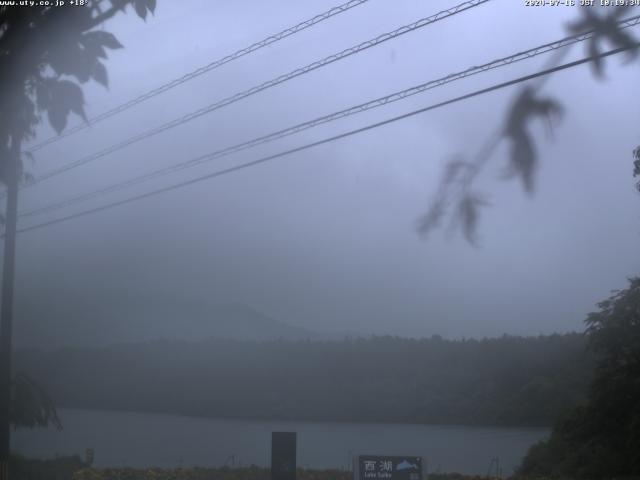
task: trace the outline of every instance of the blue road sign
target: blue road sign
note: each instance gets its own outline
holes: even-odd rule
[[[390,456],[368,455],[358,455],[354,471],[354,480],[422,480],[422,458],[413,456]]]

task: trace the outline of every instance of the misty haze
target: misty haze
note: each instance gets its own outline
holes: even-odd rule
[[[0,480],[233,479],[270,480],[467,480],[472,477],[593,479],[640,478],[640,128],[636,90],[640,57],[640,10],[632,2],[505,0],[318,0],[314,1],[104,0],[30,2],[0,1],[0,158],[2,253],[0,339]]]

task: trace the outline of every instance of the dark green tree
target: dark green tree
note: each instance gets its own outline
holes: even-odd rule
[[[120,42],[110,33],[95,28],[131,6],[142,19],[155,9],[156,0],[84,0],[75,6],[68,2],[61,6],[0,6],[0,182],[6,186],[7,198],[6,205],[4,255],[2,285],[2,304],[0,310],[0,480],[9,477],[10,426],[12,415],[11,349],[17,205],[19,184],[25,179],[22,160],[22,144],[35,136],[35,128],[45,116],[59,134],[66,126],[71,112],[85,120],[83,91],[80,85],[93,80],[107,87],[108,77],[104,63],[108,49],[122,48]],[[37,393],[28,378],[17,376],[14,391],[19,395],[25,392]],[[44,416],[34,418],[46,419],[51,410],[40,411]]]
[[[15,428],[24,427],[30,428],[54,426],[55,428],[62,429],[62,424],[57,413],[54,403],[46,391],[27,374],[22,371],[14,376],[12,383],[12,398],[10,424]]]
[[[560,476],[575,478],[609,478],[635,476],[640,476],[640,276],[630,280],[629,288],[615,292],[609,299],[598,304],[599,310],[586,318],[588,345],[598,357],[597,366],[586,403],[577,407],[557,423],[549,440],[533,447],[524,460],[520,473],[525,474]]]

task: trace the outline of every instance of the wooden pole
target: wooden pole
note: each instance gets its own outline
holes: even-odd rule
[[[0,309],[0,480],[9,480],[11,394],[11,377],[13,306],[17,212],[19,171],[20,171],[20,164],[21,140],[19,135],[12,135],[10,157],[5,160],[7,191],[5,236],[2,281],[2,295]]]

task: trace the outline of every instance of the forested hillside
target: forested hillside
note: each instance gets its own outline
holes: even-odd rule
[[[141,344],[125,344],[97,349],[70,348],[48,351],[17,351],[17,368],[28,372],[48,390],[59,407],[132,410],[234,418],[407,422],[462,424],[529,425],[551,425],[558,415],[582,399],[591,375],[593,360],[585,350],[585,339],[580,333],[526,338],[505,336],[494,339],[449,341],[436,336],[426,339],[379,337],[331,342],[245,342],[213,339],[196,343],[165,341]]]

